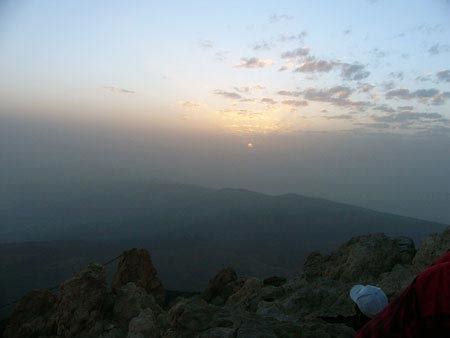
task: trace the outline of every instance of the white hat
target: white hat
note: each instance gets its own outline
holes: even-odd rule
[[[364,285],[356,285],[351,288],[350,293],[350,298],[355,302],[362,313],[371,318],[375,317],[379,313],[388,305],[388,301],[387,297],[384,292],[380,288],[370,285],[362,286]]]

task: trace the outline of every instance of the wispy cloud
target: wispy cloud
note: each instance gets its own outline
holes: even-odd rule
[[[295,69],[295,72],[309,73],[322,72],[328,72],[332,70],[340,65],[340,63],[334,61],[320,60],[316,60],[315,58],[311,57],[304,61],[300,66]]]
[[[295,18],[291,15],[285,14],[278,14],[274,13],[269,16],[269,20],[270,22],[275,23],[287,21],[293,20]]]
[[[102,88],[109,91],[113,93],[124,94],[135,94],[135,91],[130,90],[118,87],[112,86],[103,86]]]
[[[434,121],[443,121],[446,119],[440,114],[435,112],[431,113],[411,112],[402,112],[394,114],[379,116],[374,115],[372,118],[374,121],[384,123],[401,123],[417,121],[431,120]]]
[[[277,39],[278,42],[290,42],[295,41],[300,42],[304,40],[304,39],[308,34],[306,30],[302,30],[300,33],[296,34],[280,34]]]
[[[277,103],[277,101],[271,98],[263,98],[259,101],[262,103],[266,104],[273,105]]]
[[[341,63],[342,67],[341,74],[344,79],[349,80],[361,80],[367,78],[370,74],[370,72],[366,70],[364,65],[360,64],[355,64]]]
[[[204,49],[210,49],[214,48],[214,42],[212,40],[206,39],[201,39],[203,40],[199,40],[198,43],[199,46]]]
[[[200,104],[198,102],[192,101],[181,101],[180,103],[179,101],[179,106],[185,109],[189,109],[187,110],[198,108],[200,107]]]
[[[224,97],[224,98],[236,100],[242,99],[242,97],[240,94],[233,92],[225,91],[217,89],[214,92],[216,95]]]
[[[349,114],[343,114],[339,115],[323,116],[322,117],[329,120],[349,120],[353,119],[353,116]]]
[[[299,48],[289,51],[287,51],[281,54],[281,57],[284,58],[296,58],[303,57],[307,56],[310,52],[310,49],[307,47],[299,47]]]
[[[283,102],[282,100],[282,104],[287,105],[293,107],[307,106],[308,104],[309,103],[305,100],[284,100]]]
[[[298,97],[303,94],[302,93],[301,91],[294,91],[282,90],[277,92],[278,95],[287,96]]]
[[[443,70],[436,73],[436,77],[437,77],[439,81],[448,82],[450,82],[450,70]]]
[[[335,86],[333,87],[324,89],[308,88],[302,92],[303,96],[306,100],[324,102],[339,106],[347,107],[351,107],[357,109],[362,109],[370,105],[367,101],[356,101],[350,100],[350,95],[354,92],[351,88],[344,86]]]
[[[443,92],[436,88],[422,89],[411,91],[408,89],[400,88],[389,91],[385,94],[386,99],[399,99],[406,100],[417,99],[424,103],[435,105],[440,105],[445,103],[450,97],[450,92]]]
[[[450,52],[450,45],[446,44],[443,44],[437,43],[433,45],[428,49],[428,53],[433,56],[438,55],[442,53]]]
[[[250,57],[252,58],[241,58],[241,62],[234,67],[239,68],[263,68],[271,66],[274,62],[273,60],[269,59],[261,59],[254,57]]]
[[[238,87],[236,86],[232,88],[238,92],[243,93],[251,93],[255,91],[258,91],[263,90],[267,87],[260,85],[256,85],[252,86],[246,86]]]
[[[227,59],[228,57],[229,52],[227,51],[216,51],[214,55],[214,59],[218,61],[223,61]]]

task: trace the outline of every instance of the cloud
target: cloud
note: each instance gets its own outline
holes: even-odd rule
[[[259,101],[262,103],[269,104],[269,105],[273,105],[277,103],[277,101],[276,101],[271,98],[263,98]]]
[[[433,45],[428,49],[429,54],[434,56],[442,53],[449,52],[450,50],[450,45],[446,44],[443,44],[437,43]]]
[[[227,59],[229,52],[227,51],[217,51],[216,53],[215,51],[214,58],[218,61],[223,61]]]
[[[344,79],[349,80],[361,80],[367,78],[370,74],[370,72],[365,70],[365,66],[361,64],[353,64],[343,63],[341,64],[342,66],[341,75]]]
[[[386,52],[381,50],[378,48],[374,48],[369,51],[369,54],[373,55],[374,57],[378,59],[383,58],[387,56],[387,54]]]
[[[311,73],[320,72],[328,72],[341,64],[335,61],[319,60],[314,59],[316,58],[310,57],[297,68],[296,67],[295,72]]]
[[[395,109],[390,106],[386,104],[382,104],[374,107],[373,109],[379,111],[391,113],[395,112]]]
[[[436,73],[436,75],[439,81],[441,81],[450,82],[450,70],[444,70]]]
[[[306,30],[302,30],[300,33],[296,34],[284,35],[286,34],[280,34],[277,39],[278,42],[286,42],[299,41],[303,41],[303,40],[308,34]]]
[[[131,90],[126,89],[112,86],[103,86],[102,88],[111,92],[121,94],[135,94],[135,92]]]
[[[307,47],[300,47],[291,51],[287,51],[283,53],[282,53],[281,57],[284,58],[291,58],[304,57],[308,55],[310,51],[311,50]]]
[[[182,108],[187,109],[192,109],[199,108],[200,106],[200,104],[194,101],[181,101],[179,104]]]
[[[233,87],[237,92],[244,93],[250,93],[254,91],[264,90],[267,87],[260,85],[255,85],[253,86],[247,86],[237,87]]]
[[[308,102],[304,100],[286,100],[282,101],[282,104],[294,107],[307,106],[308,104]]]
[[[422,89],[411,91],[408,89],[401,88],[386,92],[385,97],[388,99],[399,99],[406,100],[417,99],[424,103],[435,105],[440,105],[445,103],[450,97],[450,92],[442,92],[438,89],[434,88],[426,89]]]
[[[201,39],[203,40],[199,40],[198,43],[199,46],[204,49],[212,49],[214,46],[214,42],[210,40],[206,39]]]
[[[355,123],[355,125],[361,126],[366,128],[375,129],[389,129],[390,127],[391,126],[387,123],[369,122],[367,123]]]
[[[329,72],[337,68],[341,67],[341,75],[343,79],[348,80],[361,80],[367,78],[371,73],[365,69],[367,68],[364,65],[357,63],[352,64],[335,61],[330,61],[326,60],[318,59],[312,56],[307,57],[305,56],[308,54],[302,55],[300,54],[304,53],[309,52],[309,50],[302,49],[298,49],[290,52],[285,52],[282,57],[290,58],[298,56],[306,57],[305,59],[301,65],[294,70],[296,72],[310,73],[323,72]]]
[[[397,80],[403,80],[404,78],[404,73],[401,71],[395,71],[397,72],[393,72],[389,73],[389,76]]]
[[[258,43],[253,46],[253,50],[270,50],[272,47],[270,43],[263,41],[259,43]]]
[[[374,90],[375,86],[371,84],[367,83],[363,83],[358,85],[358,90],[362,92],[370,92],[373,88]]]
[[[412,106],[398,106],[397,109],[399,111],[411,111],[415,108]]]
[[[267,59],[261,59],[254,57],[250,58],[241,58],[241,62],[234,67],[239,68],[263,68],[271,66],[274,62],[273,60]]]
[[[286,14],[278,14],[274,13],[269,16],[269,18],[270,22],[274,23],[288,21],[293,20],[294,18],[293,16]]]
[[[221,90],[215,90],[214,93],[219,96],[221,96],[228,99],[233,99],[235,100],[242,99],[242,96],[239,94],[234,92],[230,92]]]
[[[370,105],[369,103],[364,101],[353,101],[349,99],[350,95],[354,92],[351,88],[344,86],[337,86],[326,89],[321,89],[309,88],[302,92],[303,96],[306,100],[324,102],[339,106],[356,108],[357,109],[362,109]]]
[[[415,80],[417,81],[424,82],[429,81],[431,80],[431,76],[428,74],[426,75],[421,75],[416,77]]]
[[[326,116],[321,116],[324,118],[330,120],[348,120],[353,119],[353,116],[349,114],[340,114],[342,115]]]
[[[425,120],[438,121],[442,121],[447,120],[440,114],[435,112],[431,113],[424,113],[416,112],[407,111],[394,114],[381,116],[372,116],[372,119],[377,122],[386,123],[398,123],[417,122],[422,122]]]
[[[292,91],[282,90],[277,92],[278,95],[287,96],[297,97],[303,94],[301,93],[303,92],[297,91]]]

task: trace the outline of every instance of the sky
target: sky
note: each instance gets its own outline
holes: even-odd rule
[[[219,187],[242,187],[270,193],[298,192],[424,218],[450,221],[450,214],[447,207],[450,197],[450,2],[445,0],[354,0],[342,1],[122,1],[108,0],[22,1],[0,0],[0,119],[3,143],[0,147],[4,178],[10,180],[32,175],[61,172],[90,174],[98,169],[106,176],[112,168],[131,175],[163,177],[183,182]]]

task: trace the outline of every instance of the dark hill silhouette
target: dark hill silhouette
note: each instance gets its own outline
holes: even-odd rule
[[[345,204],[293,194],[273,196],[240,189],[223,189],[217,190],[188,185],[152,182],[145,184],[121,184],[112,182],[100,184],[83,184],[42,186],[36,185],[27,186],[25,194],[22,187],[9,187],[10,198],[0,211],[2,220],[0,254],[2,302],[21,295],[29,289],[47,287],[60,281],[91,260],[103,261],[130,247],[142,247],[150,250],[165,286],[172,290],[201,290],[213,274],[224,266],[233,265],[240,275],[263,277],[274,275],[289,276],[300,269],[307,254],[313,250],[329,251],[350,237],[369,233],[382,232],[392,236],[408,236],[417,241],[429,233],[441,231],[446,225],[383,213]]]

